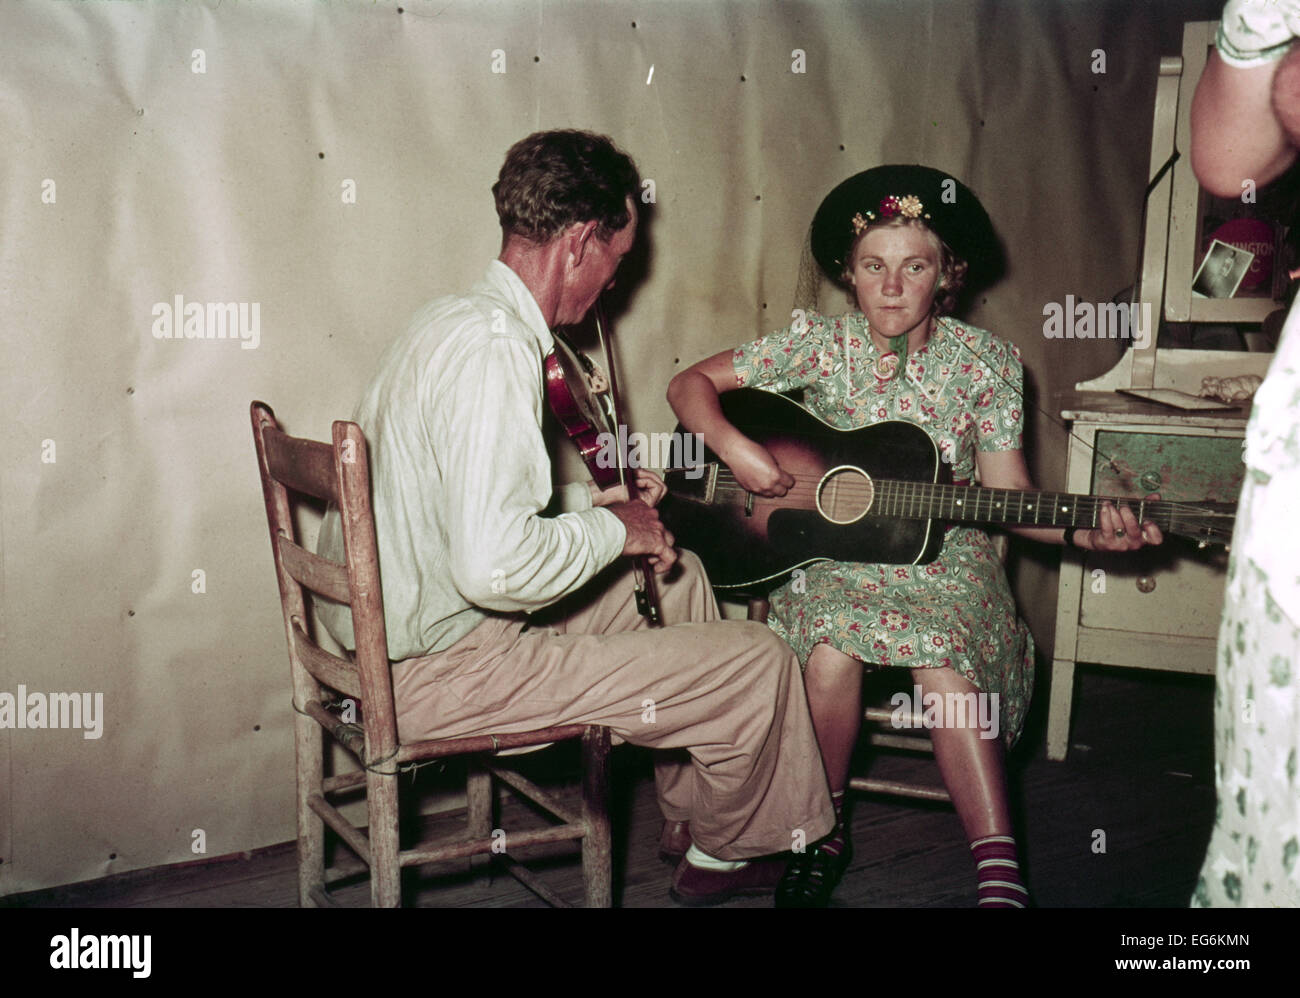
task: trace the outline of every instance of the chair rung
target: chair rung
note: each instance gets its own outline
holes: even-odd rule
[[[855,777],[850,779],[849,784],[850,789],[863,792],[884,794],[942,802],[952,802],[948,792],[941,788],[928,787],[895,781],[881,780]]]
[[[327,890],[332,886],[342,881],[368,876],[369,872],[369,866],[349,851],[345,851],[336,856],[333,864],[325,869],[325,886]]]
[[[402,867],[447,861],[492,852],[494,840],[477,837],[460,839],[450,842],[405,850],[399,854],[399,861]],[[545,828],[506,833],[506,845],[509,849],[581,839],[585,836],[586,830],[582,825],[565,824]]]
[[[305,705],[304,712],[326,729],[337,742],[363,762],[365,753],[364,734],[356,725],[349,724],[330,712],[320,702],[312,700]],[[347,781],[350,773],[342,777],[335,777],[325,783],[333,781]],[[339,787],[330,787],[331,791]]]
[[[484,754],[495,754],[505,749],[529,746],[541,746],[549,743],[581,738],[589,726],[585,725],[569,725],[526,732],[476,736],[451,739],[432,740],[403,744],[396,757],[397,762],[419,761],[457,755]]]
[[[354,789],[366,785],[366,772],[362,769],[327,778],[322,781],[322,793],[327,794]]]
[[[368,839],[337,810],[319,794],[312,794],[308,799],[308,806],[323,819],[368,866],[372,863]]]
[[[319,886],[314,886],[309,890],[309,894],[319,907],[334,908],[343,907]]]
[[[878,746],[916,752],[929,753],[934,753],[933,743],[929,738],[922,736],[896,735],[881,733],[872,733],[869,737],[869,743]]]
[[[575,906],[561,898],[520,862],[507,854],[501,857],[508,873],[554,908],[571,908]]]
[[[869,723],[885,725],[902,730],[908,728],[926,730],[923,713],[915,712],[899,718],[898,711],[880,707],[869,707],[864,709],[864,719]]]
[[[291,490],[335,502],[340,501],[332,446],[321,442],[290,437],[277,426],[267,426],[262,431],[268,468],[273,478]]]
[[[300,624],[295,623],[293,630],[293,651],[307,670],[319,682],[346,695],[360,700],[360,679],[355,667],[349,662],[322,649],[305,633]]]
[[[544,808],[560,820],[570,824],[583,825],[581,815],[549,792],[517,773],[484,763],[484,767],[493,775],[525,797]]]
[[[351,599],[346,567],[308,551],[289,538],[282,535],[277,538],[281,561],[285,569],[294,580],[312,591],[326,596],[337,602],[347,604]]]

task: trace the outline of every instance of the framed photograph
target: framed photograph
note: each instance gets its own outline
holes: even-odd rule
[[[1233,298],[1252,264],[1256,254],[1245,249],[1230,245],[1218,239],[1214,239],[1194,278],[1192,287],[1193,295],[1204,298]]]

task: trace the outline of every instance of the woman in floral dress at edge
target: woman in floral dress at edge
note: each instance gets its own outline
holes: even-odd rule
[[[722,416],[718,394],[744,386],[780,392],[804,388],[804,405],[840,430],[894,418],[918,424],[933,438],[958,483],[978,476],[986,488],[1034,490],[1021,448],[1023,371],[1016,348],[992,335],[948,316],[968,274],[1001,254],[991,223],[975,195],[952,177],[923,166],[882,166],[858,174],[833,189],[820,206],[811,228],[811,249],[824,273],[847,290],[859,311],[839,316],[808,314],[791,327],[700,361],[673,378],[667,397],[687,431],[699,432],[747,490],[768,497],[782,496],[796,483],[763,446],[747,438]],[[969,527],[949,527],[938,559],[924,566],[821,562],[771,594],[770,626],[792,644],[804,665],[808,698],[838,818],[836,830],[792,860],[777,890],[778,907],[825,907],[851,856],[842,813],[849,762],[860,729],[863,664],[908,668],[923,694],[997,694],[996,722],[932,729],[935,757],[975,856],[981,906],[1023,907],[1029,898],[1021,880],[1007,794],[1003,747],[1018,738],[1032,690],[1034,643],[1017,613],[1003,568],[986,533]],[[1090,550],[1124,551],[1163,541],[1154,523],[1138,523],[1131,509],[1106,504],[1095,529],[1011,528],[1028,538]]]

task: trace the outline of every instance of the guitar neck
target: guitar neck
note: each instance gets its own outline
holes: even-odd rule
[[[1023,491],[890,480],[875,480],[872,512],[879,515],[913,519],[935,519],[954,522],[991,523],[1026,526],[1091,528],[1099,525],[1102,506],[1107,502],[1114,504],[1127,503],[1140,521],[1151,520],[1165,532],[1172,528],[1176,502],[1037,491]]]

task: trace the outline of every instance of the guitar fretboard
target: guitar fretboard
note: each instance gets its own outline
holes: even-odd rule
[[[1169,530],[1176,503],[1062,493],[995,489],[979,487],[883,480],[875,480],[871,513],[910,519],[930,519],[1052,527],[1098,527],[1102,505],[1107,502],[1117,505],[1125,503],[1132,507],[1139,521],[1150,520],[1163,530]]]

